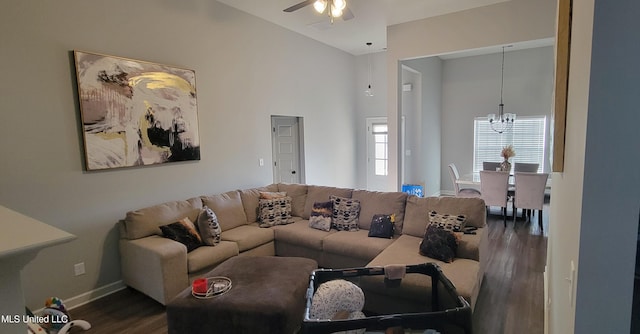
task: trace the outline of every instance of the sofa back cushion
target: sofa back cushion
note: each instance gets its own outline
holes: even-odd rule
[[[278,187],[275,183],[267,186],[263,187],[240,190],[239,191],[246,217],[247,222],[252,223],[258,221],[258,207],[260,196],[260,192],[278,192]]]
[[[303,217],[305,209],[305,205],[307,196],[308,186],[304,184],[298,184],[278,183],[278,191],[282,192],[286,192],[287,196],[292,197],[292,216]]]
[[[305,219],[309,219],[313,206],[315,202],[325,202],[329,201],[331,195],[344,198],[351,198],[352,193],[352,189],[323,186],[319,186],[311,185],[308,188],[304,210],[301,216]]]
[[[401,192],[380,192],[364,190],[353,190],[352,194],[352,198],[360,201],[360,212],[358,224],[359,228],[369,230],[374,215],[379,214],[391,215],[395,213],[395,234],[401,234],[405,213],[405,207],[408,194]]]
[[[247,224],[248,221],[239,191],[230,191],[226,193],[206,196],[202,196],[202,204],[207,206],[212,209],[218,218],[218,219],[222,232],[232,229],[239,226]]]
[[[460,215],[461,214],[466,216],[466,226],[484,227],[486,224],[486,209],[484,201],[479,198],[441,197],[430,197],[422,198],[414,196],[409,196],[407,200],[402,234],[406,234],[422,238],[425,233],[427,224],[429,223],[429,212],[434,211],[440,214]]]
[[[145,208],[127,212],[122,224],[121,232],[125,232],[120,237],[127,239],[137,239],[153,235],[162,235],[162,231],[160,230],[160,226],[173,223],[187,217],[192,221],[196,221],[199,213],[203,207],[200,198],[191,198],[191,199],[180,201],[172,201]]]

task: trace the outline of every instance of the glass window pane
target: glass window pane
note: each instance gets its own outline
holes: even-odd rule
[[[388,128],[387,124],[373,124],[373,133],[386,133],[388,132]]]
[[[376,160],[375,163],[375,175],[378,175],[385,176],[388,174],[387,167],[387,160]]]
[[[377,144],[379,143],[375,144],[375,159],[387,159],[387,145],[385,144]]]

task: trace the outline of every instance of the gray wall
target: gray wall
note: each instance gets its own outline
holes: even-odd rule
[[[405,118],[405,150],[411,150],[411,155],[407,156],[405,151],[404,183],[410,183],[425,184],[425,195],[430,196],[437,195],[441,192],[440,172],[440,163],[442,146],[441,135],[442,98],[443,90],[443,61],[437,57],[430,57],[415,60],[403,61],[402,64],[419,73],[419,76],[404,69],[402,83],[411,83],[414,89],[410,92],[402,92],[402,111]],[[409,108],[415,99],[415,95],[419,95],[416,109]]]
[[[444,60],[443,76],[442,113],[442,147],[441,174],[442,190],[454,191],[447,167],[453,161],[461,174],[472,172],[474,134],[473,121],[475,117],[485,117],[490,113],[497,113],[498,105],[500,101],[501,53]],[[529,115],[534,116],[544,115],[551,116],[553,84],[554,58],[553,47],[542,47],[515,51],[505,52],[504,86],[503,99],[506,112],[516,113],[517,117]],[[550,171],[549,160],[545,158],[545,170]],[[499,151],[495,156],[499,160]],[[550,139],[548,135],[547,145]]]
[[[574,2],[573,6],[565,162],[564,172],[554,175],[551,207],[548,258],[550,304],[550,333],[629,333],[630,329],[640,196],[640,170],[636,167],[640,162],[640,134],[637,129],[640,122],[637,101],[640,91],[637,81],[640,71],[637,61],[640,56],[637,32],[640,28],[640,2],[615,2],[600,0]],[[616,161],[623,161],[627,167],[623,172],[614,167]],[[571,275],[571,262],[576,264],[577,273]],[[572,277],[573,285],[566,279]]]
[[[386,52],[375,52],[370,55],[362,55],[356,57],[356,86],[355,90],[356,112],[356,121],[354,127],[351,131],[355,131],[357,151],[356,154],[357,173],[356,178],[358,188],[366,189],[367,183],[367,167],[366,154],[367,146],[366,118],[371,117],[386,117],[387,86],[386,69]],[[371,64],[372,88],[374,91],[374,96],[369,97],[365,96],[364,92],[368,85],[368,64],[370,58]],[[371,50],[376,50],[374,45]]]
[[[23,272],[26,305],[34,309],[42,308],[46,297],[55,296],[65,299],[120,281],[116,223],[127,211],[167,201],[268,184],[272,181],[270,134],[270,115],[303,116],[305,127],[306,177],[308,183],[342,186],[356,186],[355,94],[355,57],[211,0],[164,1],[142,0],[85,1],[63,0],[53,2],[9,0],[4,2],[0,14],[0,69],[4,78],[0,83],[0,123],[2,127],[0,134],[0,204],[77,235],[78,240],[43,251]],[[83,147],[75,84],[75,73],[70,51],[75,49],[144,60],[193,69],[196,73],[201,151],[201,161],[86,173],[83,168]],[[73,263],[85,262],[87,275],[73,277]],[[265,158],[265,167],[259,167],[258,158]]]

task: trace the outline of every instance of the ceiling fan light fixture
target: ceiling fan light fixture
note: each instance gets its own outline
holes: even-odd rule
[[[333,6],[334,6],[341,11],[343,11],[346,7],[346,1],[344,0],[333,0],[332,2]]]
[[[337,18],[341,16],[342,16],[343,12],[342,9],[338,8],[334,5],[332,3],[330,13],[333,18]]]
[[[327,0],[316,0],[313,5],[315,10],[319,13],[323,13],[325,10],[327,6]]]

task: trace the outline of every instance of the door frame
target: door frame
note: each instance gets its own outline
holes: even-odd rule
[[[297,121],[298,139],[298,160],[299,172],[298,170],[300,184],[306,184],[306,179],[304,151],[304,121],[303,117],[296,116],[276,115],[271,115],[270,118],[271,147],[272,147],[272,181],[275,183],[277,179],[276,160],[277,162],[276,156],[275,137],[274,122],[278,119],[294,119]]]

